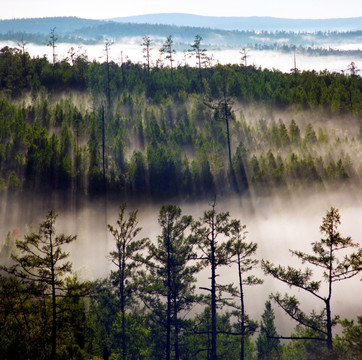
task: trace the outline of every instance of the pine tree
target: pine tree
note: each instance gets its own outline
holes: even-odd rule
[[[142,289],[141,296],[147,307],[152,310],[152,316],[157,323],[162,324],[166,333],[165,360],[171,359],[171,336],[173,332],[175,360],[179,360],[180,355],[179,350],[180,324],[179,314],[183,311],[190,309],[197,298],[194,293],[195,287],[195,281],[194,274],[199,271],[199,265],[190,265],[189,261],[197,256],[193,253],[193,246],[190,236],[185,237],[185,231],[191,224],[192,220],[192,216],[181,216],[181,209],[175,205],[170,204],[161,206],[158,221],[162,230],[162,234],[158,237],[156,245],[149,242],[148,247],[149,254],[147,260],[148,274],[143,274]]]
[[[223,300],[221,297],[223,291],[230,292],[230,286],[218,284],[216,281],[218,274],[217,272],[221,266],[231,265],[232,261],[232,253],[230,249],[230,245],[227,241],[221,242],[220,237],[225,236],[229,236],[233,223],[229,218],[230,216],[228,212],[217,213],[215,209],[216,205],[216,199],[211,205],[212,209],[204,212],[203,218],[193,224],[193,232],[195,237],[195,241],[199,249],[201,254],[199,258],[204,264],[210,268],[211,274],[210,279],[211,281],[210,288],[202,288],[210,293],[211,323],[211,360],[217,360],[217,307],[222,306]]]
[[[336,323],[337,318],[333,318],[331,304],[333,283],[348,279],[357,275],[362,269],[362,248],[352,241],[351,237],[342,237],[337,229],[340,224],[340,215],[338,210],[332,207],[323,219],[320,231],[325,237],[320,241],[313,243],[312,249],[314,254],[309,254],[299,251],[291,251],[292,254],[296,256],[304,263],[306,262],[323,269],[323,278],[327,284],[327,294],[324,296],[320,294],[321,280],[314,281],[312,278],[313,273],[311,269],[307,268],[303,270],[290,267],[275,266],[268,261],[262,261],[262,267],[265,273],[271,275],[277,279],[285,283],[290,287],[294,286],[311,294],[322,302],[324,306],[323,310],[320,315],[313,311],[308,317],[300,308],[300,304],[296,297],[286,294],[283,298],[279,292],[270,296],[289,316],[303,326],[314,331],[317,335],[312,338],[314,339],[326,342],[329,354],[329,358],[333,358],[332,328]],[[337,258],[337,252],[353,249],[357,247],[357,251],[344,256],[343,259]],[[295,337],[286,337],[290,339],[298,339]]]
[[[206,55],[206,49],[203,49],[201,46],[202,37],[199,35],[195,35],[195,39],[193,44],[191,44],[191,48],[189,51],[190,53],[195,55],[196,57],[199,70],[199,73],[200,87],[202,87],[202,65],[204,62],[207,56]]]
[[[125,323],[126,325],[125,317],[126,307],[130,305],[134,299],[131,295],[135,292],[133,279],[135,275],[135,270],[139,261],[138,262],[139,252],[145,248],[147,242],[146,238],[136,240],[137,235],[142,230],[138,226],[137,211],[130,212],[127,217],[125,212],[126,208],[126,202],[120,205],[120,210],[117,222],[117,229],[111,225],[107,226],[115,241],[116,249],[110,253],[110,259],[117,269],[111,271],[111,278],[113,285],[118,288],[118,295],[120,303],[120,308],[122,320],[121,336],[122,342],[122,359],[125,360],[127,352],[125,337],[126,333]]]
[[[143,43],[141,44],[143,47],[142,52],[143,50],[144,55],[142,56],[144,57],[146,61],[147,68],[148,74],[150,71],[150,58],[151,56],[150,51],[152,50],[151,46],[152,42],[151,38],[148,36],[144,36],[142,40],[143,40]]]
[[[16,247],[20,254],[12,255],[15,265],[8,268],[1,266],[0,268],[20,279],[26,286],[28,291],[33,295],[50,297],[52,306],[51,351],[50,359],[56,359],[57,321],[57,307],[56,298],[61,292],[66,290],[64,276],[71,272],[72,264],[68,261],[63,261],[70,255],[62,250],[62,246],[76,240],[76,236],[56,235],[55,226],[57,215],[54,210],[49,210],[45,221],[40,224],[38,233],[32,232],[28,235],[26,235],[24,240],[16,240]]]
[[[174,43],[172,39],[172,37],[171,35],[167,37],[167,38],[160,50],[160,53],[165,56],[166,59],[169,60],[170,64],[171,80],[171,93],[173,92],[174,84],[173,73],[173,69],[174,55],[176,52],[174,49],[173,45]]]
[[[230,233],[231,233],[231,239],[228,244],[230,253],[233,257],[232,262],[236,264],[238,268],[238,287],[236,291],[232,294],[238,297],[240,301],[240,306],[236,307],[240,310],[237,313],[239,320],[238,328],[241,334],[240,345],[240,360],[244,360],[245,356],[245,345],[246,339],[254,333],[257,328],[257,324],[249,318],[247,314],[246,314],[244,298],[245,286],[257,285],[263,283],[263,281],[253,275],[245,276],[245,274],[254,268],[258,264],[258,260],[253,258],[257,249],[257,244],[252,242],[248,243],[245,241],[246,237],[246,226],[240,224],[240,221],[233,221]]]

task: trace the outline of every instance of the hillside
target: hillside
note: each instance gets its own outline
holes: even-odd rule
[[[229,19],[216,18],[214,23],[207,22],[203,17],[182,16],[183,21],[176,21],[180,16],[170,15],[170,24],[163,20],[164,16],[129,18],[119,18],[115,21],[106,21],[90,20],[71,17],[27,19],[0,20],[0,41],[11,41],[18,42],[25,41],[29,43],[42,44],[48,44],[50,30],[54,28],[58,43],[89,44],[103,43],[106,38],[127,43],[136,38],[140,39],[146,35],[150,36],[158,42],[170,35],[174,37],[178,50],[183,51],[193,41],[196,34],[202,36],[204,45],[211,49],[239,48],[246,47],[255,49],[292,51],[294,47],[301,47],[310,53],[318,52],[322,49],[332,51],[337,55],[344,53],[337,48],[342,47],[347,51],[355,50],[356,59],[362,56],[360,47],[362,40],[362,30],[356,24],[362,22],[360,18],[348,19],[349,26],[344,27],[345,20],[332,19],[321,21],[318,31],[310,31],[307,25],[303,27],[297,20],[262,18],[235,19],[235,24],[245,24],[241,26],[235,26],[238,30],[222,29],[221,24]],[[320,24],[313,20],[306,20],[306,23]],[[137,23],[140,21],[149,21],[149,23]],[[294,25],[295,31],[290,30]]]
[[[193,27],[203,27],[222,30],[257,31],[287,31],[300,32],[331,31],[357,31],[362,29],[362,17],[335,19],[295,19],[264,17],[216,17],[177,13],[169,14],[154,14],[126,17],[118,17],[110,20],[126,23],[137,23],[158,24]]]

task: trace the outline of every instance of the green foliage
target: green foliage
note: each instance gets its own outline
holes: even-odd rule
[[[319,190],[325,186],[358,183],[359,160],[355,157],[338,156],[346,140],[350,146],[359,146],[352,137],[341,140],[323,124],[317,128],[313,117],[306,126],[292,119],[290,123],[283,119],[273,120],[273,110],[293,108],[296,114],[310,108],[315,113],[330,117],[334,113],[343,115],[353,126],[360,113],[362,100],[360,93],[361,79],[355,68],[351,74],[306,71],[289,74],[243,65],[210,66],[201,45],[203,34],[195,37],[191,49],[201,67],[175,66],[173,57],[175,44],[172,37],[167,38],[162,49],[169,66],[148,67],[128,61],[118,65],[113,62],[90,62],[83,50],[70,49],[68,60],[50,62],[45,58],[30,58],[24,46],[20,49],[5,47],[0,52],[0,191],[48,194],[58,190],[67,195],[75,193],[77,197],[115,194],[169,198],[197,196],[204,197],[238,190],[244,192],[251,190],[268,195],[274,187],[285,187],[289,192],[307,188]],[[272,121],[261,118],[257,124],[245,120],[244,110],[264,108]],[[108,98],[112,104],[107,108],[104,125],[99,110]],[[235,103],[244,107],[239,117],[234,115]],[[206,92],[211,97],[206,106],[203,97]],[[150,39],[146,37],[144,45],[147,51]],[[105,162],[101,156],[104,142]]]
[[[265,308],[260,325],[260,332],[257,339],[256,344],[258,352],[258,360],[267,360],[276,359],[280,358],[280,356],[282,349],[275,326],[274,322],[275,318],[274,312],[271,306],[271,302],[266,300]]]
[[[335,351],[339,359],[347,358],[352,360],[356,360],[360,358],[362,351],[362,316],[358,316],[356,321],[352,320],[345,319],[339,322],[343,327],[341,335],[337,334],[334,343]]]
[[[320,360],[324,359],[326,360],[331,358],[323,342],[316,340],[312,339],[320,335],[311,329],[305,328],[297,326],[291,336],[301,340],[294,340],[286,345],[283,346],[283,350],[282,354],[281,359],[286,360],[298,359],[307,360]]]
[[[194,275],[199,271],[199,266],[189,264],[190,260],[195,259],[196,255],[193,250],[193,246],[190,236],[186,237],[185,234],[186,229],[191,225],[192,220],[192,216],[181,216],[181,209],[174,205],[168,204],[161,207],[158,221],[162,230],[162,234],[157,237],[157,244],[148,243],[148,256],[146,261],[148,272],[142,274],[142,285],[141,297],[147,308],[151,310],[151,317],[153,321],[161,327],[162,331],[165,335],[164,346],[166,359],[170,359],[171,349],[171,331],[173,335],[173,348],[177,358],[179,358],[180,350],[179,348],[182,335],[181,331],[183,322],[181,318],[180,314],[191,309],[193,305],[199,298],[195,295],[195,279]]]
[[[112,352],[109,358],[111,360],[119,360],[123,359],[123,347],[121,343],[123,328],[127,329],[125,338],[124,340],[127,345],[125,357],[130,360],[145,360],[150,359],[151,351],[151,343],[150,332],[147,328],[145,321],[146,317],[141,315],[133,314],[127,314],[123,317],[121,313],[118,313],[115,318],[113,323],[111,335],[112,339]]]

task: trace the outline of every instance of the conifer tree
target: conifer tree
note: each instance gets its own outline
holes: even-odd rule
[[[127,352],[125,337],[126,333],[125,322],[125,313],[126,309],[135,299],[131,296],[135,293],[134,282],[135,270],[139,261],[139,252],[145,248],[147,242],[146,238],[137,240],[136,238],[141,229],[138,225],[137,211],[132,211],[126,216],[126,203],[121,204],[116,228],[108,224],[108,228],[114,239],[116,247],[114,251],[110,252],[110,259],[117,269],[111,271],[111,278],[113,285],[118,288],[118,295],[120,303],[120,308],[122,320],[121,336],[122,344],[122,359],[125,360]]]
[[[180,328],[181,322],[179,316],[182,311],[188,310],[197,299],[194,293],[195,287],[195,281],[194,274],[199,271],[199,265],[190,265],[188,262],[196,257],[193,250],[193,245],[190,236],[185,236],[185,231],[191,224],[192,220],[192,216],[181,216],[181,209],[174,205],[168,204],[161,207],[158,221],[162,230],[162,234],[158,236],[157,244],[148,243],[148,250],[149,254],[147,259],[148,274],[143,273],[142,289],[141,296],[146,306],[152,310],[151,316],[159,323],[163,326],[166,332],[165,359],[168,360],[171,358],[171,337],[173,328],[174,350],[175,360],[179,360],[180,356],[179,346]]]
[[[70,273],[73,265],[68,261],[64,261],[70,254],[63,251],[62,246],[76,240],[76,236],[56,235],[55,224],[57,216],[54,210],[49,210],[45,221],[40,224],[38,233],[33,232],[25,236],[24,240],[17,240],[16,243],[18,254],[11,256],[15,264],[8,268],[1,266],[0,268],[20,279],[24,284],[30,293],[37,296],[45,296],[51,298],[52,317],[51,340],[51,352],[50,359],[56,359],[57,319],[57,307],[56,298],[61,292],[66,290],[64,276]]]
[[[279,341],[278,336],[274,322],[275,318],[274,312],[271,306],[271,301],[266,301],[265,308],[260,325],[260,332],[256,342],[258,353],[258,360],[270,360],[279,358],[279,354],[281,350],[280,339]]]
[[[172,37],[171,35],[167,37],[167,38],[160,50],[160,54],[164,55],[167,60],[169,60],[170,64],[171,82],[171,93],[173,90],[174,84],[173,73],[173,69],[174,55],[176,52],[174,49],[173,45],[174,43],[172,39]]]
[[[313,271],[308,268],[304,270],[289,267],[276,266],[268,261],[262,261],[262,267],[265,273],[271,275],[277,279],[285,283],[290,287],[295,287],[304,290],[312,295],[323,303],[323,310],[320,315],[313,311],[308,317],[300,308],[300,304],[296,297],[287,294],[283,297],[280,293],[272,294],[271,297],[290,317],[305,327],[314,331],[318,335],[312,338],[314,339],[326,342],[329,354],[329,358],[333,358],[332,328],[336,323],[337,317],[332,317],[332,311],[331,304],[333,283],[351,278],[357,275],[362,269],[362,248],[352,241],[351,237],[342,237],[338,230],[340,223],[340,215],[338,210],[332,207],[323,219],[320,231],[325,237],[318,241],[312,244],[313,254],[309,254],[299,251],[291,251],[292,254],[296,256],[304,263],[306,262],[323,269],[323,278],[327,285],[327,294],[324,296],[320,294],[322,280],[312,280]],[[341,251],[345,253],[349,251],[343,258],[336,257]],[[299,339],[296,337],[286,337],[290,339]],[[350,252],[354,248],[358,249],[354,252]]]
[[[56,27],[55,27],[51,29],[49,37],[50,38],[48,44],[46,45],[52,48],[52,61],[53,67],[52,65],[53,78],[54,76],[55,71],[56,55],[55,51],[56,45],[56,43],[58,39],[56,38],[55,31]]]
[[[216,199],[211,205],[211,210],[205,211],[203,216],[193,224],[193,231],[196,243],[201,255],[198,257],[204,265],[209,267],[211,272],[210,280],[211,280],[210,288],[200,288],[210,292],[211,324],[211,360],[217,360],[217,306],[221,307],[224,301],[221,297],[223,291],[230,292],[230,286],[218,284],[216,281],[218,274],[217,272],[221,266],[231,265],[232,259],[232,254],[230,245],[227,241],[221,242],[220,238],[224,236],[228,237],[234,223],[229,218],[230,216],[228,212],[217,213],[215,209],[216,205]]]
[[[142,56],[145,58],[147,67],[147,71],[150,72],[150,60],[151,56],[150,51],[152,50],[151,46],[152,42],[151,38],[148,36],[144,36],[142,40],[143,40],[143,43],[140,45],[144,46],[142,50],[144,55]]]
[[[257,285],[263,283],[263,281],[253,275],[245,276],[245,274],[254,268],[258,264],[258,260],[253,258],[257,249],[257,244],[252,242],[248,243],[245,241],[246,237],[246,225],[241,225],[240,221],[233,221],[230,233],[231,237],[230,241],[228,244],[230,253],[233,257],[232,262],[236,264],[238,269],[238,286],[234,293],[240,300],[240,308],[238,305],[239,310],[237,313],[239,320],[238,328],[241,334],[240,360],[244,360],[245,356],[245,342],[246,338],[254,333],[257,327],[257,324],[249,318],[245,311],[244,290],[245,286]]]
[[[199,35],[195,35],[195,39],[193,44],[191,44],[191,48],[189,51],[190,53],[195,55],[196,57],[199,70],[200,87],[201,85],[202,87],[202,65],[206,58],[206,49],[203,49],[201,46],[202,37]]]

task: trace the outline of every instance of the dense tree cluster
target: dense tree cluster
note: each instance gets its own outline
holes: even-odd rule
[[[210,92],[214,98],[221,90],[220,82],[224,77],[228,78],[228,94],[240,100],[248,102],[260,100],[278,106],[284,106],[298,104],[305,108],[319,108],[327,110],[334,114],[351,112],[357,115],[361,110],[361,78],[354,75],[350,76],[338,73],[306,71],[289,74],[275,70],[261,69],[254,66],[233,65],[221,66],[210,66],[206,61],[202,64],[205,68],[203,76],[210,88]],[[69,56],[57,62],[53,73],[53,65],[45,57],[30,58],[29,54],[23,49],[5,47],[0,50],[0,88],[2,93],[17,97],[25,90],[31,90],[38,91],[41,87],[50,90],[88,90],[94,94],[98,95],[106,92],[108,63],[89,62],[86,53],[72,49],[68,52]],[[128,61],[119,65],[113,62],[109,63],[111,78],[112,97],[126,90],[129,94],[146,94],[147,98],[160,103],[163,99],[172,96],[177,99],[182,93],[191,94],[199,94],[204,92],[198,69],[186,65],[169,67],[164,67],[162,61],[148,72],[148,67]],[[200,69],[199,57],[200,53],[196,51],[198,65]],[[206,60],[205,49],[201,49],[202,53]],[[167,42],[173,42],[171,35]],[[204,46],[198,42],[199,49]],[[196,41],[192,46],[200,39],[196,37]]]
[[[324,275],[311,281],[312,271],[275,266],[267,261],[261,262],[265,272],[286,283],[311,293],[324,302],[327,310],[321,310],[319,306],[308,315],[301,311],[299,300],[294,296],[273,294],[269,298],[282,307],[298,325],[291,337],[280,336],[276,329],[274,312],[270,300],[266,302],[260,324],[250,319],[243,300],[248,294],[245,285],[262,284],[262,280],[246,274],[258,265],[256,257],[257,244],[247,241],[245,227],[239,220],[231,219],[229,212],[217,212],[215,200],[198,220],[183,214],[178,206],[170,204],[162,205],[158,219],[160,231],[156,239],[140,239],[137,211],[126,212],[126,204],[121,205],[117,225],[107,225],[115,245],[109,255],[112,268],[108,277],[94,282],[80,282],[74,272],[66,251],[69,243],[76,241],[76,237],[57,233],[55,227],[56,215],[53,209],[49,211],[38,232],[32,231],[21,240],[18,232],[11,231],[0,251],[0,324],[0,359],[145,359],[301,359],[359,359],[361,342],[361,323],[346,319],[341,322],[344,333],[334,336],[332,330],[337,321],[331,302],[333,282],[348,279],[358,274],[362,268],[362,249],[348,237],[342,237],[339,232],[340,216],[337,209],[332,208],[323,219],[320,229],[325,237],[313,244],[314,256],[293,250],[294,255],[316,267],[321,266],[326,271]],[[197,274],[204,269],[210,272],[210,287],[197,287]],[[239,274],[238,285],[230,283],[229,276],[222,275],[220,271],[224,267]],[[320,283],[327,280],[329,290],[326,297],[320,296]],[[279,340],[284,338],[294,340],[283,346]],[[342,250],[349,250],[343,259],[337,255]]]
[[[208,67],[206,55],[201,43],[202,37],[197,37],[189,52],[199,61],[197,68],[173,65],[173,42],[170,36],[164,46],[166,66],[149,67],[149,54],[146,47],[146,66],[129,62],[118,65],[110,61],[102,63],[88,61],[86,54],[70,49],[69,59],[58,62],[55,55],[51,63],[45,58],[31,58],[24,49],[3,48],[0,53],[0,191],[64,192],[64,199],[113,193],[119,196],[186,197],[220,194],[231,191],[255,191],[266,194],[271,192],[274,187],[283,187],[291,191],[302,188],[320,189],[329,184],[342,184],[349,181],[359,181],[361,164],[346,151],[345,143],[355,147],[360,146],[361,133],[354,138],[342,138],[313,123],[302,124],[292,120],[273,120],[273,115],[251,122],[246,120],[243,111],[238,114],[233,111],[233,103],[242,104],[244,109],[262,104],[270,114],[279,109],[293,109],[300,112],[312,110],[324,116],[341,115],[349,117],[351,124],[358,123],[361,111],[361,79],[354,64],[350,68],[351,75],[294,71],[290,74],[244,66],[231,65]],[[151,38],[146,44],[150,50]]]

